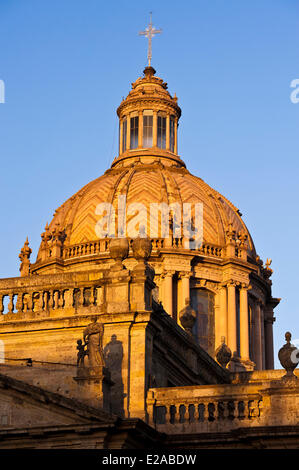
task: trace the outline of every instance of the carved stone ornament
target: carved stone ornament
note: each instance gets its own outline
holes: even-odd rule
[[[195,323],[196,319],[196,313],[194,309],[190,306],[190,299],[186,299],[185,304],[186,302],[186,306],[180,311],[179,316],[181,324],[186,331],[191,335],[192,335],[192,329]]]
[[[132,243],[133,257],[138,261],[145,261],[150,257],[152,249],[152,246],[151,239],[147,237],[147,236],[142,233],[141,233],[139,237],[135,238]]]
[[[279,360],[284,369],[288,372],[287,373],[284,377],[296,377],[293,372],[296,367],[297,367],[299,360],[299,351],[295,346],[290,343],[291,339],[291,335],[290,331],[285,333],[286,344],[279,350],[278,355]]]
[[[224,368],[226,368],[232,357],[232,353],[230,349],[225,343],[225,337],[222,337],[221,339],[222,343],[216,350],[215,354],[217,362]]]
[[[127,239],[128,238],[112,238],[109,245],[110,255],[115,261],[114,269],[122,269],[124,268],[122,262],[124,259],[128,257],[129,251],[129,243]]]
[[[28,236],[20,253],[19,258],[21,262],[20,267],[20,271],[21,277],[28,276],[30,273],[30,256],[32,252],[31,248],[29,247]]]

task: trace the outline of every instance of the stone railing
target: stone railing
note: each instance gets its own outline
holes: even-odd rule
[[[147,403],[147,407],[149,415],[149,424],[161,432],[166,432],[170,434],[204,432],[213,432],[229,430],[240,427],[255,426],[261,421],[263,414],[263,399],[261,394],[257,391],[256,387],[247,386],[246,393],[242,387],[227,385],[210,385],[212,386],[184,387],[173,389],[150,389],[148,392]]]
[[[82,307],[87,307],[91,311],[95,309],[98,311],[103,304],[104,294],[104,287],[99,279],[93,281],[81,279],[74,274],[64,275],[55,274],[51,283],[48,276],[31,276],[26,278],[26,286],[21,278],[13,278],[0,281],[0,320],[9,320],[19,318],[28,318],[38,316],[48,315],[50,310],[59,310],[78,309]]]
[[[109,246],[110,238],[78,244],[63,248],[62,255],[63,259],[68,259],[85,256],[96,255],[109,255]],[[173,238],[171,241],[171,246],[169,246],[166,239],[160,238],[151,238],[153,253],[165,249],[184,249],[183,238]],[[222,247],[210,244],[202,244],[199,250],[195,250],[199,255],[217,257],[222,257],[223,251]],[[129,242],[130,248],[134,240],[130,238]]]

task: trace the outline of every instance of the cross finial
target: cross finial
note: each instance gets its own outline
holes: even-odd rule
[[[148,40],[148,66],[151,66],[152,52],[152,38],[157,34],[162,33],[162,29],[156,29],[152,24],[152,12],[150,12],[150,22],[148,27],[143,31],[139,32],[139,35],[147,36],[146,37]]]

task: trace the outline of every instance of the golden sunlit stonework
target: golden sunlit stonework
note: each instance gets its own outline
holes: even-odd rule
[[[239,211],[231,202],[198,177],[191,174],[178,153],[178,125],[181,113],[177,97],[168,92],[166,84],[149,65],[117,109],[119,120],[119,153],[105,174],[86,185],[57,209],[51,222],[44,230],[36,262],[30,263],[31,250],[27,239],[21,251],[20,278],[0,279],[0,338],[4,351],[0,372],[0,448],[10,447],[121,448],[153,446],[190,447],[190,434],[193,447],[251,447],[263,442],[269,447],[279,447],[281,440],[291,447],[298,446],[298,423],[299,387],[292,369],[284,379],[282,370],[273,371],[273,335],[274,309],[280,301],[271,295],[271,260],[261,261]],[[184,231],[177,236],[173,212],[167,214],[169,237],[162,237],[162,218],[158,218],[158,236],[152,237],[149,214],[151,203],[169,207],[202,204],[203,243],[194,249]],[[99,206],[109,204],[115,227],[119,227],[120,201],[146,209],[138,219],[140,236],[135,238],[123,232],[115,237],[98,236]],[[292,349],[288,340],[283,352],[287,366]],[[128,211],[124,216],[126,230],[136,213]],[[40,434],[35,440],[33,430]]]

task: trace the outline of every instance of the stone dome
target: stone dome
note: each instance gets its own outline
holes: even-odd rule
[[[126,196],[126,206],[142,203],[149,214],[151,203],[161,204],[186,203],[192,204],[203,203],[203,244],[208,245],[208,255],[211,250],[219,256],[224,255],[221,251],[232,237],[237,251],[239,244],[255,262],[256,255],[252,239],[242,219],[239,210],[228,200],[198,177],[191,174],[177,152],[178,140],[177,130],[181,112],[176,95],[172,96],[167,89],[167,84],[160,78],[155,76],[154,67],[145,67],[144,76],[139,78],[132,84],[132,88],[127,97],[123,99],[117,110],[120,123],[119,144],[119,153],[108,170],[103,175],[86,185],[57,209],[50,225],[42,235],[42,243],[38,254],[37,263],[46,258],[60,257],[60,250],[90,243],[105,237],[99,236],[96,227],[99,220],[96,209],[99,204],[110,203],[117,214],[119,196]],[[78,256],[95,253],[95,248],[85,247],[73,252]],[[148,218],[143,222],[148,236],[152,238]],[[187,248],[184,244],[176,241],[172,248]],[[132,218],[132,214],[126,218],[126,223]],[[98,251],[108,251],[106,246],[104,250],[97,247]],[[61,258],[69,257],[65,251]]]
[[[96,224],[99,218],[96,214],[96,208],[98,204],[108,202],[117,208],[117,200],[119,195],[126,195],[127,204],[134,203],[143,203],[148,207],[150,203],[203,203],[203,243],[223,247],[227,242],[226,232],[227,228],[230,222],[236,232],[244,232],[248,237],[248,256],[255,256],[254,244],[237,208],[227,199],[211,187],[200,178],[193,175],[182,165],[169,163],[166,158],[154,157],[139,157],[128,162],[126,166],[120,162],[109,169],[103,175],[86,185],[57,209],[49,228],[50,232],[58,225],[60,230],[65,230],[66,236],[64,246],[76,245],[96,240],[97,236],[95,230]]]

